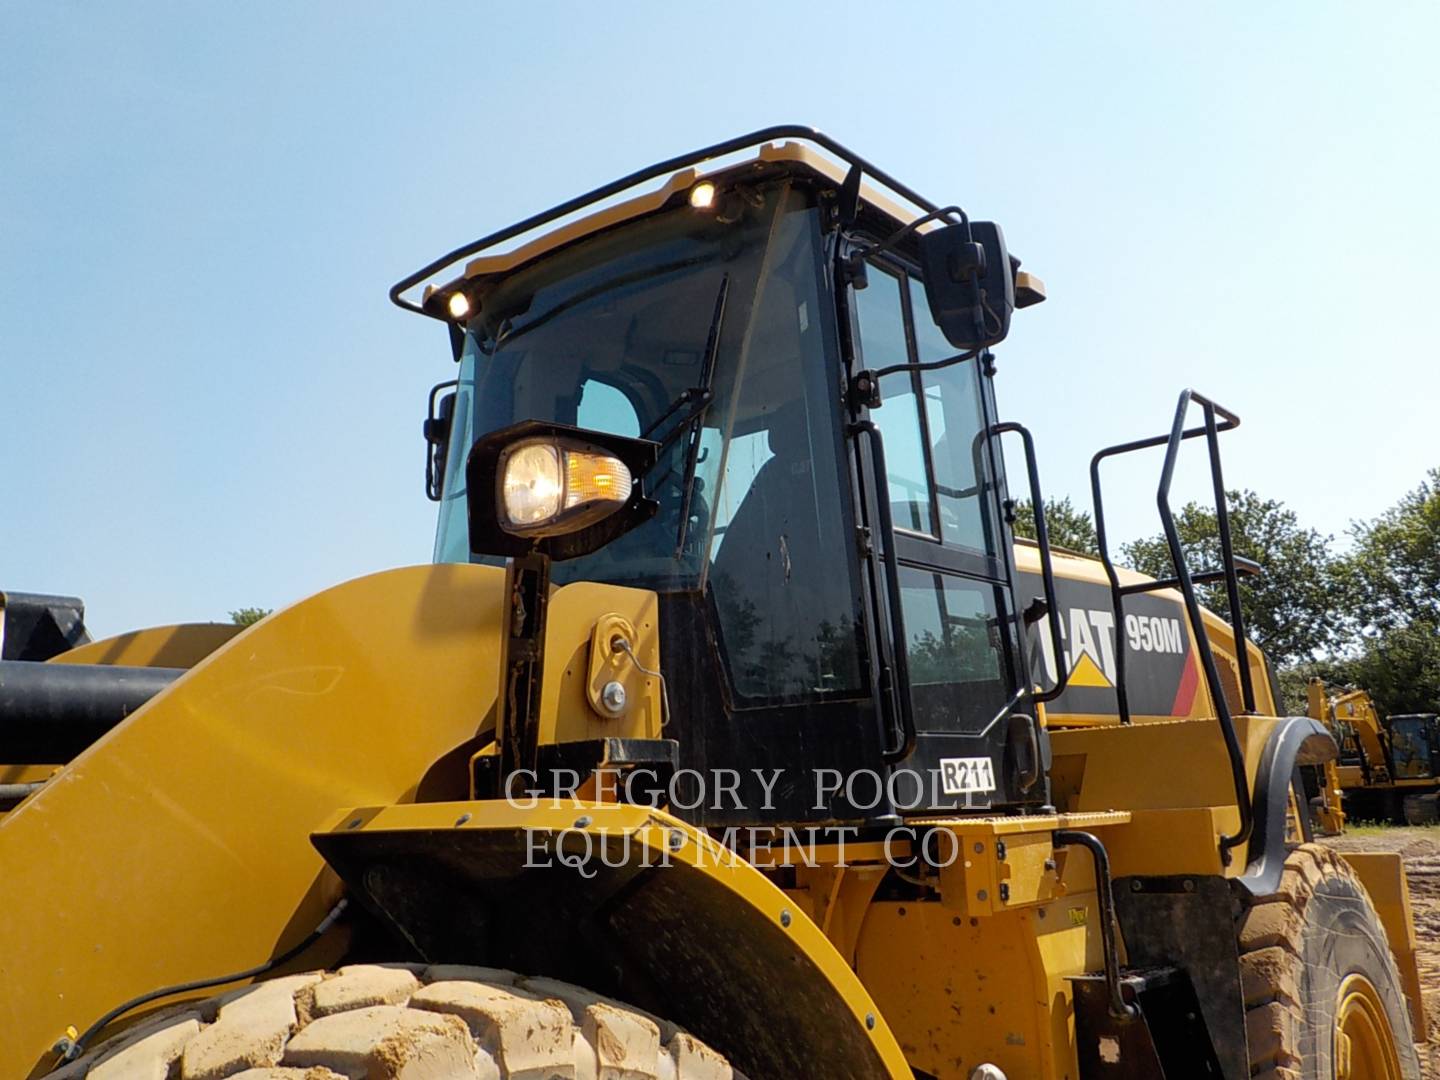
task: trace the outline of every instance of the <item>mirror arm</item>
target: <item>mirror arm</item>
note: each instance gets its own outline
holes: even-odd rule
[[[935,220],[958,216],[960,225],[966,229],[967,239],[969,235],[969,217],[958,204],[935,210],[918,217],[877,244],[860,244],[842,260],[842,269],[852,278],[862,275],[864,262],[876,255],[892,250],[922,225]]]
[[[920,226],[943,217],[958,216],[960,225],[966,228],[968,237],[969,219],[963,208],[953,205],[930,212],[918,217],[877,244],[860,246],[849,258],[865,259],[892,249],[917,230]]]

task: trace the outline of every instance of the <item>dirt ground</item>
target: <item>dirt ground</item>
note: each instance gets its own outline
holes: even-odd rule
[[[1418,941],[1418,960],[1429,1024],[1428,1041],[1422,1055],[1426,1077],[1440,1080],[1440,827],[1364,829],[1324,841],[1340,851],[1398,851],[1403,856],[1412,899],[1413,915]]]

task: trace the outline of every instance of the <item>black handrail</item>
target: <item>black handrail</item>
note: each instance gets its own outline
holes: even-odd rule
[[[848,431],[853,436],[865,434],[871,449],[871,469],[876,479],[879,541],[882,545],[887,602],[889,609],[892,646],[888,658],[892,670],[891,685],[887,688],[901,725],[901,743],[896,749],[882,749],[883,760],[888,764],[895,764],[908,758],[914,751],[918,738],[910,696],[907,645],[904,626],[898,557],[895,550],[893,520],[890,504],[885,489],[887,473],[882,436],[877,426],[869,419],[850,424]]]
[[[1069,671],[1063,661],[1064,649],[1060,628],[1060,616],[1045,510],[1033,437],[1028,428],[1018,422],[1008,421],[994,424],[990,429],[990,435],[999,436],[1009,432],[1021,435],[1025,450],[1027,476],[1041,566],[1041,575],[1052,646],[1052,655],[1055,659],[1056,682],[1049,690],[1032,692],[1032,700],[1038,703],[1047,703],[1059,697],[1067,688]],[[1027,684],[1033,673],[1026,671],[1025,677]]]
[[[1188,620],[1227,751],[1240,821],[1237,833],[1220,837],[1221,859],[1228,864],[1231,849],[1248,841],[1253,827],[1253,809],[1244,759],[1195,590],[1196,576],[1190,570],[1170,505],[1170,491],[1182,441],[1202,436],[1206,439],[1215,497],[1222,563],[1220,573],[1225,581],[1241,681],[1244,712],[1256,712],[1244,623],[1239,601],[1237,572],[1219,455],[1218,434],[1240,426],[1238,416],[1190,388],[1181,393],[1170,433],[1104,448],[1091,459],[1091,479],[1097,537],[1101,560],[1110,583],[1117,640],[1122,638],[1124,623],[1123,603],[1125,596],[1179,586],[1184,602]],[[1107,458],[1163,445],[1167,449],[1155,500],[1175,572],[1172,579],[1121,586],[1108,546],[1100,478],[1100,464]],[[1117,668],[1116,693],[1121,724],[1131,723],[1126,680],[1126,650],[1122,640],[1115,651]],[[1204,426],[1187,429],[1184,425],[1192,402],[1201,406],[1205,419]],[[1217,571],[1198,575],[1203,580],[1214,580]]]
[[[1111,1015],[1117,1019],[1133,1019],[1139,1015],[1138,1007],[1125,1000],[1121,980],[1118,943],[1119,932],[1108,853],[1103,844],[1094,834],[1083,831],[1059,829],[1053,833],[1053,844],[1058,847],[1082,846],[1090,853],[1094,863],[1094,875],[1101,927],[1102,959]]]
[[[752,132],[650,165],[456,249],[427,264],[391,287],[388,297],[399,307],[419,314],[430,315],[422,306],[404,298],[402,294],[460,260],[618,194],[647,181],[676,172],[680,169],[781,139],[800,139],[821,147],[929,214],[944,214],[937,206],[841,144],[815,129],[804,125],[779,125]]]

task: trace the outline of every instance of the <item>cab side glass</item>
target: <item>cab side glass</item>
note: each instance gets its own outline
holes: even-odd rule
[[[894,527],[933,536],[937,534],[930,510],[929,487],[919,410],[910,373],[900,372],[881,379],[882,406],[872,412],[872,420],[880,430],[885,452],[888,488]],[[909,362],[900,278],[872,265],[868,272],[869,287],[854,293],[864,365],[871,370]]]
[[[990,446],[983,436],[984,420],[979,364],[972,360],[921,374],[926,422],[929,436],[942,538],[947,543],[994,555],[998,553],[988,488]],[[953,357],[956,353],[928,314],[922,284],[910,279],[912,307],[918,361],[928,363]]]
[[[977,730],[996,714],[1008,695],[995,585],[906,566],[902,570],[901,589],[912,700],[918,725],[924,730],[943,730],[957,726],[963,730]]]

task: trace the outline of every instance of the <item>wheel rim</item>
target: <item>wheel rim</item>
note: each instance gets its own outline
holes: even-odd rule
[[[1337,1080],[1401,1080],[1400,1066],[1390,1023],[1380,996],[1369,979],[1362,975],[1352,974],[1342,981],[1337,997],[1334,1057]]]

